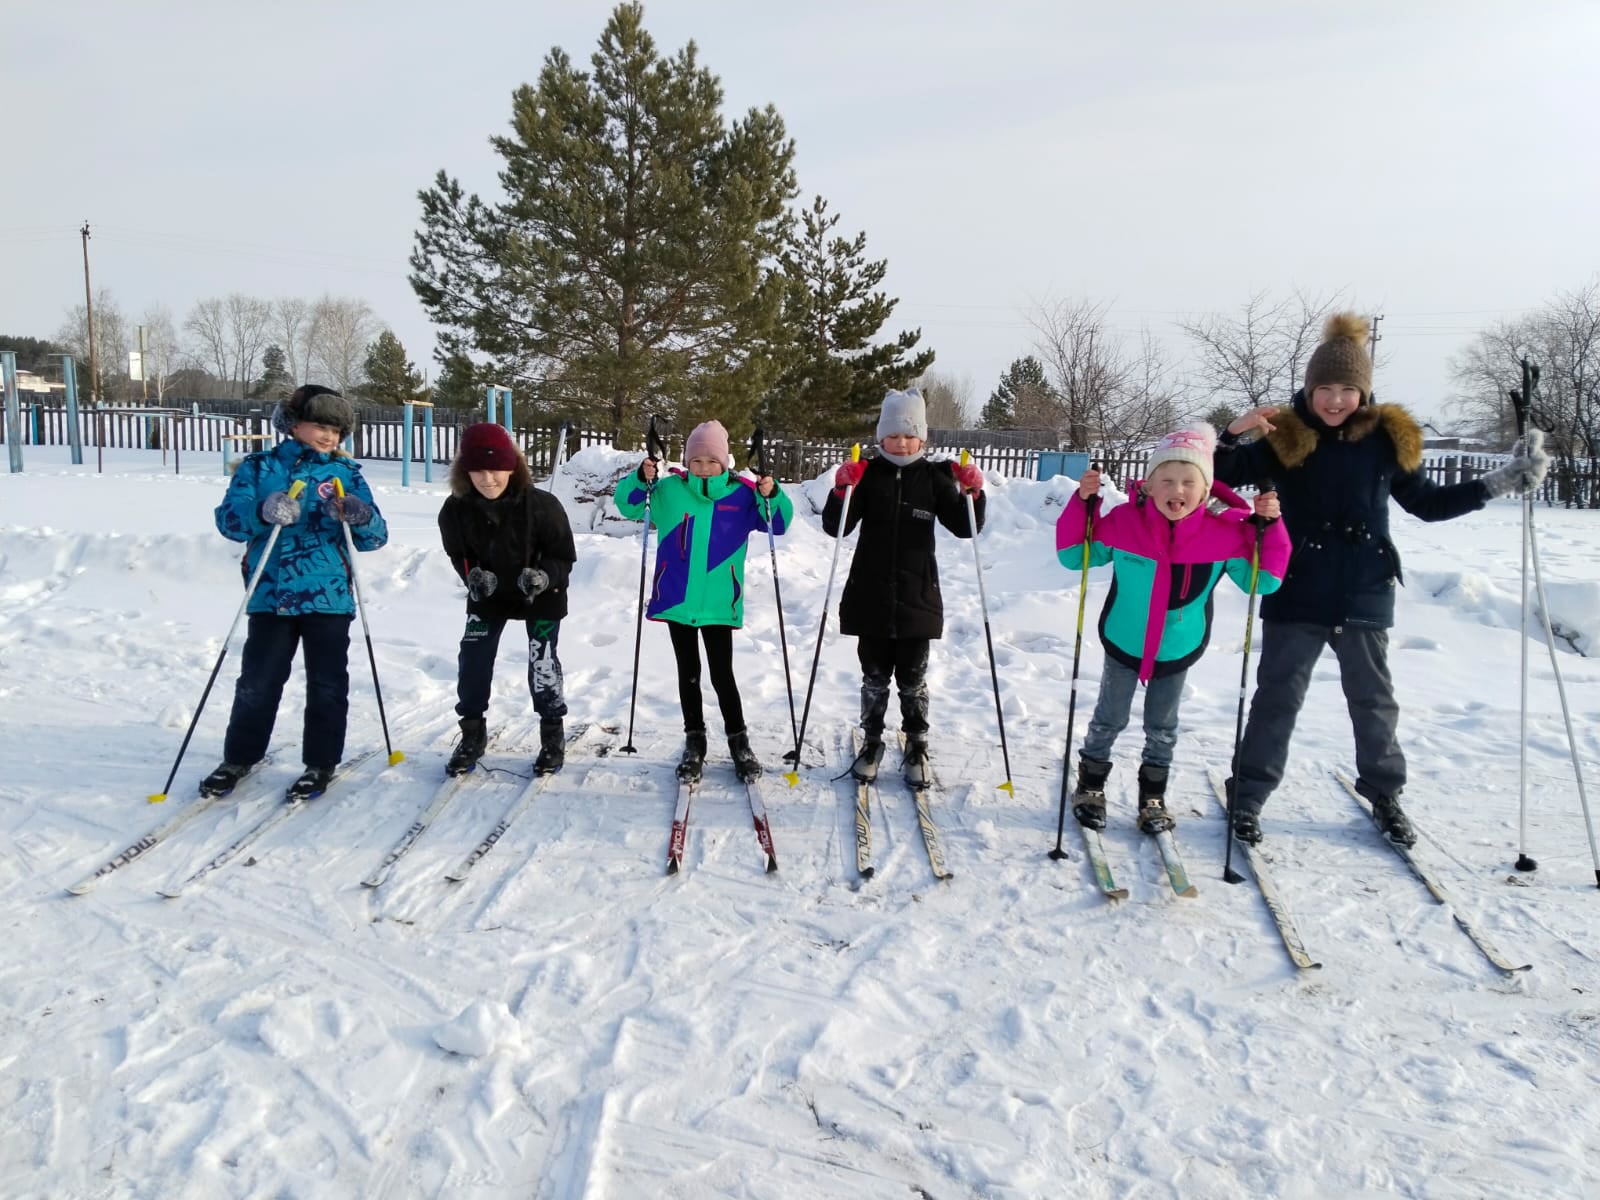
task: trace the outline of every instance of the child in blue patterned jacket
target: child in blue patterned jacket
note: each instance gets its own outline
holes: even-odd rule
[[[240,465],[215,516],[217,529],[230,540],[248,543],[241,567],[246,582],[254,571],[275,527],[282,531],[248,606],[248,631],[221,763],[201,784],[202,795],[226,795],[264,757],[297,645],[303,645],[306,692],[302,753],[305,771],[289,790],[289,799],[309,799],[322,793],[343,755],[349,694],[348,649],[354,605],[343,524],[348,524],[357,550],[377,550],[387,543],[387,528],[357,464],[338,448],[355,423],[352,408],[336,391],[317,385],[304,385],[273,412],[273,425],[286,438],[273,449],[249,455]],[[289,494],[297,480],[306,486],[300,498]]]

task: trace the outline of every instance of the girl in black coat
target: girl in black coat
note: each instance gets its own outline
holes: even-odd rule
[[[563,670],[557,653],[560,622],[567,612],[567,583],[576,554],[568,517],[558,499],[534,487],[527,461],[502,426],[484,423],[468,427],[451,470],[451,495],[440,510],[438,521],[444,548],[468,592],[467,622],[458,657],[458,705],[462,738],[446,769],[452,776],[472,770],[487,745],[486,718],[499,639],[508,620],[523,620],[528,632],[528,683],[540,724],[541,749],[533,767],[539,775],[557,772],[565,760]]]
[[[823,509],[823,530],[835,536],[842,520],[846,534],[860,524],[861,532],[839,608],[841,632],[858,637],[858,656],[863,672],[861,717],[864,745],[851,770],[859,780],[874,780],[883,751],[882,735],[891,677],[898,685],[906,745],[904,773],[912,787],[925,787],[930,781],[927,753],[929,703],[926,676],[930,641],[942,636],[943,612],[935,550],[935,520],[958,537],[972,537],[965,496],[972,495],[978,526],[981,531],[986,505],[980,468],[927,461],[923,456],[928,427],[924,402],[917,389],[887,392],[877,428],[881,454],[874,459],[843,464],[836,473],[835,487]],[[849,512],[843,512],[846,489],[854,485]]]

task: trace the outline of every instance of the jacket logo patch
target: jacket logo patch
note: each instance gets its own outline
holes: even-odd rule
[[[914,507],[910,510],[910,514],[913,519],[932,521],[935,515],[930,511]]]
[[[316,487],[317,494],[323,501],[332,498],[335,494],[335,487],[333,479],[329,478],[319,482]]]
[[[740,511],[740,506],[735,504],[719,503],[715,507],[717,511],[736,512]]]

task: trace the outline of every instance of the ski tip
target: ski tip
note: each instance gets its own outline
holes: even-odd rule
[[[152,793],[147,796],[147,801],[152,804],[163,803],[167,798],[167,793],[163,792],[159,793]]]
[[[387,759],[388,765],[392,766],[404,761],[405,757],[404,753],[400,751],[391,751]]]
[[[1013,782],[1008,778],[1006,781],[996,787],[996,790],[1006,792],[1011,798],[1015,799],[1015,791]]]
[[[859,870],[860,877],[865,880],[869,880],[874,877],[875,868],[870,865]]]
[[[666,874],[671,875],[677,874],[679,870],[679,862],[675,859],[669,859],[666,870]]]
[[[787,782],[788,786],[792,788],[797,786],[799,782],[799,776],[798,771],[790,771],[783,774],[783,778]]]

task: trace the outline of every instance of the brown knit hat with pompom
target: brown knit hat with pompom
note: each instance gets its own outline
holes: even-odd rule
[[[1348,384],[1360,388],[1362,405],[1370,402],[1372,365],[1366,346],[1369,333],[1369,322],[1359,314],[1346,312],[1332,315],[1324,326],[1322,343],[1313,351],[1307,363],[1304,384],[1306,398],[1308,402],[1317,386],[1327,384]]]

